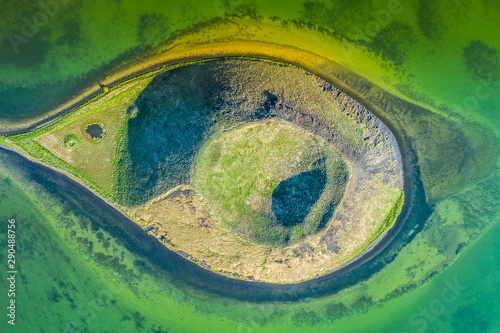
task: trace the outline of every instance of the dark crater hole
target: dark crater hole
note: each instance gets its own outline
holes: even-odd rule
[[[272,195],[272,211],[279,223],[287,227],[294,226],[302,223],[310,211],[321,195],[328,179],[325,170],[313,170],[311,171],[303,172],[293,177],[283,181],[277,186]]]
[[[91,124],[93,125],[89,125],[86,129],[86,133],[90,135],[92,139],[98,139],[102,138],[103,132],[103,130],[101,126],[97,124]]]

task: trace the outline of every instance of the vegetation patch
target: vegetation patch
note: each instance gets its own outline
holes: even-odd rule
[[[397,218],[401,212],[404,203],[404,199],[405,197],[404,192],[402,192],[396,203],[389,213],[384,221],[385,227],[386,230],[391,229],[394,225],[397,219]]]
[[[77,148],[81,143],[81,141],[76,135],[72,134],[69,134],[64,137],[64,147],[69,150],[73,150]]]
[[[467,71],[474,79],[478,80],[482,79],[491,82],[495,82],[500,74],[498,51],[494,47],[490,46],[479,40],[472,40],[463,50],[463,54]]]
[[[245,238],[261,244],[276,246],[286,245],[313,234],[325,226],[343,195],[349,176],[349,168],[342,156],[335,148],[323,140],[291,124],[276,120],[270,120],[259,122],[254,122],[232,130],[219,133],[203,147],[202,152],[197,162],[193,185],[206,201],[213,215],[217,217],[221,224]]]

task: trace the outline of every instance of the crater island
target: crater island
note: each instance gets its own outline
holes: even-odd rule
[[[172,66],[134,78],[116,86],[64,116],[47,125],[27,133],[10,137],[9,142],[18,150],[45,164],[68,174],[91,189],[172,250],[207,269],[237,278],[275,283],[294,283],[317,277],[337,269],[367,250],[391,228],[400,212],[404,201],[402,160],[396,139],[387,126],[362,105],[328,83],[302,69],[282,63],[247,58],[224,58]]]

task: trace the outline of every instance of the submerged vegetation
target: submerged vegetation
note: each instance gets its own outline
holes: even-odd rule
[[[463,50],[463,54],[467,71],[475,80],[486,80],[490,84],[497,81],[500,75],[499,59],[498,54],[498,50],[491,46],[490,46],[479,40],[472,40]]]
[[[153,58],[144,54],[158,43],[154,40],[187,33],[185,53],[197,50],[216,55],[228,45],[247,42],[247,49],[239,48],[238,54],[276,56],[271,47],[287,45],[277,57],[323,74],[330,83],[340,80],[379,111],[393,126],[400,142],[408,142],[407,175],[417,178],[417,195],[427,195],[429,208],[409,192],[406,199],[411,214],[391,244],[362,267],[285,289],[236,283],[198,271],[187,275],[182,262],[174,261],[158,269],[158,252],[141,252],[157,242],[148,236],[134,242],[141,233],[132,228],[131,237],[126,237],[127,222],[108,230],[117,220],[86,204],[88,196],[76,190],[64,195],[56,173],[34,177],[43,168],[31,168],[20,177],[18,172],[27,166],[22,158],[2,174],[0,211],[5,219],[14,216],[21,224],[20,251],[23,255],[18,296],[23,309],[18,325],[20,331],[127,331],[131,330],[204,332],[209,328],[215,331],[371,331],[433,331],[452,332],[487,331],[499,327],[498,304],[492,296],[498,293],[498,241],[499,183],[498,165],[499,101],[498,86],[490,86],[492,95],[460,109],[484,79],[495,85],[495,57],[484,57],[492,52],[470,52],[471,41],[479,41],[490,49],[500,50],[497,32],[500,4],[497,0],[457,1],[450,0],[384,1],[302,1],[277,3],[268,1],[194,1],[146,4],[135,1],[80,1],[60,6],[59,12],[15,53],[5,33],[21,34],[23,25],[47,4],[68,1],[3,1],[0,56],[2,65],[0,83],[1,130],[10,133],[10,118],[15,129],[34,128],[44,112],[107,75],[126,62],[152,63]],[[58,161],[56,148],[49,151],[21,142],[25,150],[44,159],[44,163],[62,168],[96,190],[106,182],[93,172],[107,163],[102,144],[89,149],[84,135],[74,131],[83,143],[70,153],[74,164],[83,164],[85,158],[95,162],[85,175]],[[378,22],[376,15],[390,3],[400,3],[404,11],[391,19],[411,26],[417,38],[411,43],[388,39],[389,43],[373,44],[371,36],[361,36],[367,23]],[[116,179],[127,176],[127,121],[121,122],[114,156],[125,156],[113,173],[113,184],[126,183]],[[128,108],[119,102],[105,107],[106,115],[120,114]],[[300,50],[309,50],[329,60],[310,57],[300,64]],[[174,54],[178,43],[153,50],[154,54]],[[364,78],[345,74],[327,61],[338,62]],[[265,271],[277,264],[265,257],[258,259]],[[18,159],[5,153],[0,160],[3,167]],[[119,198],[119,192],[109,195],[109,199],[125,202],[129,196]],[[65,133],[53,132],[62,147]],[[11,139],[0,138],[0,143],[17,147]],[[34,189],[33,184],[44,180],[45,189]],[[402,66],[394,66],[390,58],[403,60]],[[447,292],[453,303],[440,303]],[[271,46],[267,48],[248,41],[261,41]],[[227,18],[231,13],[252,19]],[[203,47],[214,42],[213,54]],[[388,91],[404,100],[388,98]],[[422,109],[402,100],[421,103]],[[203,288],[191,288],[195,279]],[[128,103],[133,103],[136,97],[131,92]],[[304,302],[294,302],[295,298],[309,298]],[[204,31],[201,23],[214,27]],[[238,294],[244,301],[230,300]],[[306,9],[314,15],[302,16]],[[450,284],[461,288],[448,290]],[[205,288],[214,293],[205,296]]]

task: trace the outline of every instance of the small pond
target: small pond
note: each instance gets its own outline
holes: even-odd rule
[[[101,139],[103,136],[103,128],[98,124],[91,124],[93,125],[89,125],[86,129],[86,133],[90,135],[92,139]]]

